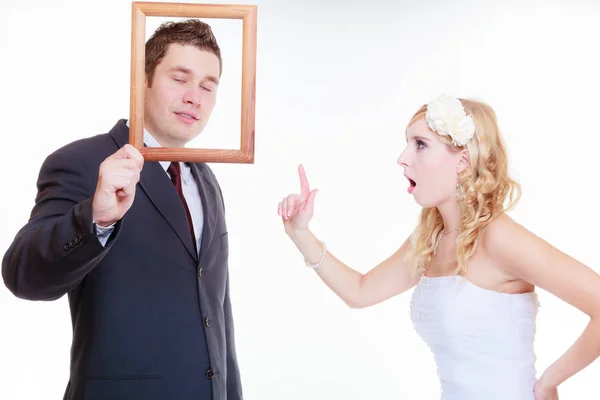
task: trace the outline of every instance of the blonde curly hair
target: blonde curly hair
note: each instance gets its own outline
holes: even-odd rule
[[[468,115],[472,116],[475,126],[475,134],[473,140],[466,144],[471,165],[459,175],[459,181],[462,188],[459,199],[461,218],[458,230],[457,247],[457,267],[454,274],[466,276],[468,260],[473,254],[476,248],[480,231],[498,217],[512,208],[521,197],[521,186],[509,176],[507,152],[500,134],[495,111],[488,105],[478,101],[459,99]],[[432,260],[437,238],[444,228],[442,217],[437,207],[422,209],[419,222],[412,234],[410,240],[411,245],[406,258],[413,267],[415,275],[423,274]],[[425,117],[428,105],[423,105],[410,120],[407,129],[416,121]],[[452,146],[450,137],[437,135],[442,142]]]

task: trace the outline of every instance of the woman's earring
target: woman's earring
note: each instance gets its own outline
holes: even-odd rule
[[[457,200],[461,200],[463,198],[463,194],[462,190],[463,190],[462,186],[460,182],[457,182],[456,187],[456,196]]]

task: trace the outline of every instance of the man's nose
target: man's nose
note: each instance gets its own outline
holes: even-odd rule
[[[200,89],[198,88],[189,88],[191,89],[187,90],[185,94],[183,99],[184,103],[194,105],[192,106],[197,107],[200,103],[201,96],[200,93]]]

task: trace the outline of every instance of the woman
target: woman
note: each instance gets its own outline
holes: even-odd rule
[[[444,400],[558,400],[558,386],[597,358],[600,353],[600,276],[591,269],[553,247],[511,219],[506,213],[520,197],[520,186],[509,177],[506,151],[499,132],[495,113],[487,104],[443,95],[418,110],[409,123],[406,131],[407,145],[398,160],[409,183],[408,191],[422,208],[419,225],[394,254],[366,274],[359,273],[335,258],[309,230],[317,190],[310,190],[303,167],[299,167],[301,193],[287,196],[277,207],[287,233],[304,257],[305,261],[340,298],[353,308],[372,306],[412,288],[411,316],[415,329],[432,350],[437,364]],[[590,316],[590,323],[571,348],[536,380],[534,345],[535,323],[538,307],[536,286],[554,294]]]

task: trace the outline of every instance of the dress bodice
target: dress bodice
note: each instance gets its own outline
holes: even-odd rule
[[[460,276],[422,277],[414,290],[411,301],[411,318],[417,332],[431,350],[436,361],[442,392],[442,400],[534,400],[533,389],[536,381],[534,341],[539,304],[537,293],[507,294],[481,288]]]

